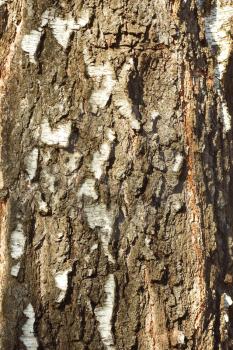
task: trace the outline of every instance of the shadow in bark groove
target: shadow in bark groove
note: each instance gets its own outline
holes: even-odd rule
[[[231,53],[226,70],[226,71],[223,78],[223,82],[225,97],[227,104],[228,110],[231,117],[232,119],[233,115],[233,100],[232,96],[233,88],[233,53]],[[232,122],[231,120],[231,124],[232,126]]]

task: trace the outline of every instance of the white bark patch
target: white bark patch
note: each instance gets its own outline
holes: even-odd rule
[[[224,294],[224,306],[225,308],[229,308],[232,304],[233,302],[231,297],[225,293]]]
[[[132,128],[132,129],[137,130],[141,129],[140,128],[140,124],[138,120],[136,119],[132,119],[130,123],[130,124]]]
[[[98,196],[95,190],[95,180],[93,179],[87,179],[82,185],[78,193],[78,196],[81,197],[84,195],[88,197],[90,197],[94,199],[95,201],[98,197]]]
[[[49,26],[52,30],[54,36],[59,44],[65,49],[67,48],[70,38],[71,35],[74,30],[78,30],[87,25],[90,19],[90,15],[88,10],[83,10],[80,15],[80,16],[77,21],[77,22],[73,19],[71,15],[68,15],[68,17],[64,19],[59,17],[55,17],[53,12],[47,10],[42,16],[42,22],[41,26],[43,27],[48,24]]]
[[[177,340],[178,344],[184,344],[185,342],[185,336],[183,332],[179,331],[178,333]]]
[[[118,109],[120,113],[124,118],[128,119],[132,128],[132,129],[139,130],[140,128],[140,122],[137,120],[133,111],[132,101],[130,99],[127,93],[126,94],[127,89],[127,85],[129,77],[130,72],[133,70],[133,59],[130,59],[123,67],[119,77],[118,83],[116,85],[113,94],[113,101],[115,105]]]
[[[51,11],[47,10],[42,14],[41,19],[41,26],[42,28],[46,26],[47,24],[48,26],[48,23],[50,19],[50,18],[54,18],[54,11]]]
[[[228,323],[229,321],[229,307],[232,306],[233,302],[232,297],[225,293],[223,293],[223,300],[222,298],[223,302],[223,306],[224,306],[223,312],[223,316],[225,323]]]
[[[11,268],[11,275],[15,277],[17,277],[20,269],[20,263],[19,262]]]
[[[151,119],[154,121],[158,119],[160,115],[159,112],[154,110],[155,111],[152,111],[151,115]]]
[[[23,50],[29,54],[29,58],[30,62],[36,64],[36,53],[41,39],[41,35],[42,35],[41,31],[35,30],[33,30],[29,33],[31,34],[24,35],[24,36],[21,43],[21,47]]]
[[[11,237],[11,257],[14,259],[18,259],[23,255],[25,246],[26,238],[23,231],[22,225],[19,223],[14,231],[12,232]]]
[[[217,0],[216,5],[212,9],[209,15],[205,18],[206,32],[206,38],[211,48],[215,47],[217,54],[217,63],[215,71],[215,84],[222,104],[221,108],[223,120],[224,129],[225,133],[231,129],[231,117],[228,110],[222,91],[222,85],[221,81],[226,70],[231,51],[232,41],[230,32],[232,20],[233,12],[233,6],[229,5],[223,5],[220,0]]]
[[[205,18],[206,28],[206,37],[208,42],[211,47],[218,46],[217,61],[216,74],[216,78],[222,79],[223,75],[225,71],[228,60],[231,50],[231,44],[232,40],[230,35],[231,23],[231,18],[233,15],[233,6],[227,5],[221,5],[220,1],[218,0],[216,6],[212,8],[209,16]]]
[[[173,345],[184,344],[185,344],[185,337],[184,333],[176,328],[174,329],[173,330],[173,331],[171,335],[171,341]]]
[[[20,339],[28,350],[34,350],[38,349],[38,343],[34,333],[35,313],[31,304],[28,304],[27,308],[23,311],[24,314],[28,319],[22,328],[23,334],[20,338]]]
[[[68,147],[69,143],[69,140],[71,132],[71,122],[69,121],[65,123],[61,124],[57,126],[53,129],[50,127],[49,122],[46,120],[42,122],[41,129],[41,141],[46,144],[50,146]]]
[[[222,113],[224,129],[226,132],[230,130],[231,128],[231,116],[228,110],[228,109],[227,105],[225,101],[223,101],[221,105],[222,109]]]
[[[68,286],[68,275],[70,271],[71,273],[71,269],[70,268],[64,271],[61,271],[55,274],[55,281],[56,287],[60,289],[61,292],[60,293],[56,301],[59,303],[63,301],[66,295]]]
[[[87,216],[88,225],[89,225],[91,229],[100,228],[101,235],[101,241],[105,255],[107,256],[110,262],[115,263],[115,261],[110,252],[108,246],[110,242],[112,234],[113,220],[113,216],[112,212],[107,210],[106,205],[102,204],[96,204],[98,205],[93,205],[85,207],[84,211]]]
[[[229,321],[229,315],[226,313],[224,313],[224,320],[227,324]]]
[[[107,136],[110,142],[113,142],[115,139],[116,138],[115,133],[112,129],[108,129],[107,134]]]
[[[150,248],[151,240],[149,237],[146,237],[145,240],[145,244],[147,248]]]
[[[106,347],[109,350],[113,350],[115,349],[113,336],[112,331],[112,318],[114,309],[115,295],[115,290],[116,286],[114,276],[113,274],[110,274],[105,284],[104,290],[106,295],[106,298],[104,303],[102,307],[99,307],[95,308],[94,312],[97,319],[99,323],[99,327],[98,327],[103,343]]]
[[[34,148],[27,157],[26,160],[26,170],[28,174],[30,180],[33,180],[36,175],[37,170],[38,160],[39,153],[38,148]]]
[[[95,65],[90,61],[87,53],[84,53],[84,59],[87,65],[87,69],[89,76],[93,78],[94,81],[98,87],[95,91],[93,91],[90,98],[90,102],[92,106],[92,110],[95,114],[98,108],[104,108],[106,105],[111,95],[113,89],[116,83],[114,70],[109,62],[104,63],[101,65]]]
[[[44,200],[40,199],[38,201],[39,212],[44,215],[48,214],[49,210],[49,209],[47,204]]]
[[[173,166],[173,172],[178,173],[181,171],[183,165],[184,159],[184,158],[182,154],[177,154],[175,158],[175,162]]]
[[[81,28],[85,27],[89,22],[90,20],[90,15],[89,11],[84,9],[84,11],[83,9],[77,21],[77,25]]]
[[[65,50],[69,42],[70,37],[74,29],[79,29],[79,27],[76,23],[73,18],[65,19],[61,19],[63,18],[56,17],[50,21],[50,26],[53,32],[54,36],[60,45],[61,45]]]
[[[93,158],[91,165],[91,169],[94,174],[95,178],[99,180],[101,178],[105,164],[109,158],[111,151],[111,144],[115,139],[115,134],[113,130],[109,128],[107,131],[107,137],[109,141],[104,143],[100,146],[100,150],[94,153]]]
[[[91,253],[97,249],[98,249],[98,243],[97,243],[93,244],[93,245],[90,250],[91,252]]]
[[[133,110],[132,102],[126,92],[127,90],[127,85],[130,73],[133,69],[133,59],[130,59],[123,67],[121,72],[117,83],[115,73],[110,63],[111,62],[106,62],[101,65],[95,65],[89,56],[87,50],[84,50],[84,60],[86,64],[88,73],[98,85],[98,89],[92,92],[90,99],[91,107],[92,105],[92,112],[96,113],[99,108],[104,108],[109,100],[112,93],[113,95],[113,101],[115,105],[119,110],[120,114],[125,118],[129,120],[132,129],[139,130],[140,128],[140,123],[137,119]]]
[[[113,72],[111,67],[109,63],[107,63],[100,66],[95,67],[95,69],[91,69],[93,74],[89,74],[93,77],[96,77],[96,81],[99,83],[100,80],[102,80],[102,83],[100,88],[93,92],[90,98],[90,102],[93,107],[96,107],[103,108],[105,107],[111,95],[115,82],[113,79]],[[93,108],[93,111],[97,111],[95,110],[97,109]],[[90,69],[87,71],[90,72]]]
[[[109,158],[111,150],[111,148],[109,144],[108,143],[104,143],[100,146],[100,150],[94,153],[93,158],[91,165],[91,169],[96,179],[100,179],[103,172],[103,167],[105,163]]]
[[[0,189],[3,189],[4,187],[4,182],[3,173],[1,169],[0,172]]]
[[[5,5],[3,4],[7,3],[7,0],[0,0],[0,6]]]

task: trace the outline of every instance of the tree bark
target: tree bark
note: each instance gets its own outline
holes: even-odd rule
[[[0,348],[8,350],[65,349],[88,350],[105,349],[110,350],[233,349],[233,263],[233,230],[232,197],[233,193],[232,94],[232,34],[233,1],[189,0],[114,0],[104,1],[0,0],[0,61],[1,67],[0,90],[1,122],[0,223]]]

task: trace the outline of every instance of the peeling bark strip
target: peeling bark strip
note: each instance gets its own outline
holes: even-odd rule
[[[101,83],[101,87],[95,91],[93,91],[90,98],[90,102],[92,106],[92,111],[96,113],[98,107],[100,108],[104,108],[109,100],[110,97],[113,89],[116,83],[115,76],[113,69],[110,63],[108,62],[105,63],[101,65],[97,66],[91,61],[87,52],[84,52],[84,59],[87,65],[88,74],[93,78],[96,80],[97,84]]]
[[[20,259],[24,252],[24,248],[26,239],[24,234],[22,224],[18,223],[16,229],[12,232],[11,239],[11,255],[13,259]]]
[[[93,179],[86,179],[86,180],[82,185],[78,193],[78,194],[80,197],[84,195],[88,197],[90,197],[96,200],[98,197],[98,196],[95,190],[95,180]]]
[[[179,173],[181,170],[183,165],[184,159],[183,155],[179,154],[177,154],[175,158],[175,162],[173,167],[173,171],[176,173]]]
[[[67,270],[60,272],[56,273],[55,275],[55,279],[56,287],[60,289],[60,293],[57,299],[57,302],[59,302],[63,301],[66,295],[68,286],[68,273],[72,271],[71,269],[67,269]]]
[[[115,73],[111,64],[107,62],[101,65],[95,65],[89,55],[88,51],[84,49],[84,60],[86,64],[88,73],[94,80],[99,85],[100,83],[100,88],[92,92],[90,99],[90,103],[92,107],[92,112],[97,114],[98,108],[103,109],[107,104],[109,100],[111,95],[113,95],[113,102],[118,109],[121,115],[129,121],[132,129],[139,130],[140,128],[140,124],[136,117],[135,113],[133,109],[132,103],[126,91],[130,73],[134,70],[134,63],[132,58],[127,61],[124,65],[118,78],[118,81],[116,80]]]
[[[38,148],[34,148],[29,154],[26,159],[26,170],[28,174],[30,180],[33,180],[36,175],[38,164],[38,160],[39,152]]]
[[[20,223],[18,223],[16,229],[12,232],[11,237],[11,256],[14,260],[18,260],[23,256],[25,247],[26,239],[23,229],[22,224]],[[11,274],[12,276],[17,277],[20,269],[20,262],[19,262],[11,267]]]
[[[114,307],[115,295],[115,288],[116,288],[114,276],[112,273],[111,275],[109,275],[104,287],[104,290],[106,294],[106,298],[102,307],[99,307],[95,308],[95,315],[99,323],[99,329],[103,343],[106,347],[109,350],[113,350],[115,349],[113,337],[112,332],[112,319]]]
[[[33,30],[30,32],[31,33],[24,36],[21,45],[22,49],[29,54],[29,58],[31,63],[36,63],[35,57],[36,59],[36,53],[41,39],[41,35],[42,35],[41,31]]]
[[[108,247],[112,236],[113,224],[113,214],[112,212],[107,210],[106,205],[102,204],[98,204],[100,205],[93,205],[85,207],[84,210],[87,216],[88,223],[90,227],[90,228],[94,229],[96,228],[100,228],[100,236],[104,251],[110,262],[115,263],[115,260],[112,255],[109,251],[109,247]]]
[[[22,328],[23,334],[20,338],[20,339],[28,350],[34,350],[38,349],[38,343],[36,338],[34,335],[34,329],[35,317],[35,313],[31,304],[28,304],[28,306],[26,308],[23,312],[27,319],[26,323],[24,324]]]
[[[110,154],[111,149],[109,144],[105,143],[101,145],[100,150],[101,151],[98,151],[94,154],[92,163],[91,168],[92,166],[92,170],[96,178],[96,179],[100,179],[103,171],[102,168],[104,164],[108,159]]]
[[[46,144],[50,146],[54,146],[56,145],[62,147],[68,147],[69,143],[69,140],[71,132],[71,122],[68,122],[64,124],[59,125],[53,129],[50,126],[48,121],[44,121],[41,126],[41,141]]]
[[[43,14],[41,20],[41,26],[37,30],[33,30],[28,34],[24,35],[21,45],[22,49],[29,54],[30,62],[36,64],[36,55],[37,51],[42,35],[43,28],[47,25],[51,28],[54,36],[59,44],[65,49],[67,48],[72,32],[86,26],[89,21],[89,11],[83,11],[77,22],[77,24],[70,14],[67,19],[63,19],[55,16],[54,14],[54,10],[46,10]],[[6,2],[0,2],[0,6]]]
[[[67,48],[71,35],[74,30],[78,30],[83,27],[85,27],[88,23],[90,18],[90,14],[88,10],[84,10],[79,16],[77,22],[72,18],[70,14],[69,13],[68,18],[64,19],[55,16],[54,11],[54,10],[49,11],[48,9],[42,16],[42,27],[46,26],[47,24],[52,29],[54,36],[60,45],[65,49]]]
[[[19,261],[16,265],[12,266],[11,271],[11,275],[15,277],[17,277],[20,269],[20,263]]]

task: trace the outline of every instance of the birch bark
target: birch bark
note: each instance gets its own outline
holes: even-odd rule
[[[233,1],[158,0],[154,1],[120,0],[98,1],[6,0],[0,2],[0,104],[1,108],[0,195],[0,348],[8,350],[67,349],[87,350],[106,349],[112,350],[233,349],[233,287],[233,234],[232,91],[232,35]]]

